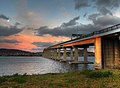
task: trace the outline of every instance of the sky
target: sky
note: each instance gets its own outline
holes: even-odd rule
[[[120,23],[120,0],[0,0],[0,48],[14,49],[18,49],[27,51],[36,52],[42,51],[45,48],[54,44],[56,44],[65,41],[70,40],[72,34],[85,34],[98,30]]]

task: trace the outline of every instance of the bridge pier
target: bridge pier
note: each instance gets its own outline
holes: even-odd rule
[[[56,61],[57,57],[57,49],[54,49],[54,58]]]
[[[71,46],[70,51],[70,59],[73,60],[73,48]]]
[[[102,49],[103,47],[102,52],[105,53],[101,56],[103,57],[102,61],[103,65],[102,63],[104,69],[105,68],[120,68],[120,41],[118,37],[116,36],[112,36],[114,37],[107,37],[109,38],[105,37],[105,39],[103,36],[102,41]]]
[[[72,47],[70,52],[70,56],[71,60],[74,60],[73,64],[76,63],[81,63],[79,62],[78,61],[78,48],[79,46],[83,48],[84,48],[84,62],[80,62],[82,63],[89,64],[89,62],[87,60],[87,47],[84,46],[94,45],[95,49],[95,67],[96,69],[107,68],[120,68],[120,24],[118,24],[113,26],[112,26],[105,29],[99,30],[100,31],[95,31],[89,34],[82,36],[79,38],[78,38],[61,43],[54,45],[44,49],[43,53],[43,57],[48,58],[50,57],[56,59],[60,59],[60,48],[64,47],[63,50],[63,61],[66,61],[66,48],[69,47],[69,48]],[[58,49],[58,51],[57,51],[53,49]],[[74,49],[74,53],[73,55],[73,51]]]
[[[74,63],[78,63],[78,47],[74,46],[73,49],[74,47]]]
[[[88,47],[84,47],[84,62],[87,62],[88,61],[88,57],[87,50]]]
[[[58,55],[57,60],[60,60],[61,58],[61,54],[60,50],[62,49],[58,48]]]
[[[120,41],[118,40],[119,41],[115,40],[114,41],[114,68],[120,68]]]
[[[98,36],[95,40],[95,69],[102,69],[102,61],[100,60],[102,60],[101,47],[101,38],[99,37]]]
[[[66,48],[64,46],[63,51],[63,61],[66,61]]]

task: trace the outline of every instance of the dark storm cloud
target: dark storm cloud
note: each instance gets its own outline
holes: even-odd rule
[[[75,9],[79,10],[80,9],[85,8],[83,7],[88,7],[89,6],[88,1],[89,0],[75,0]]]
[[[118,17],[107,15],[109,16],[105,15],[107,16],[98,17],[94,22],[94,25],[98,25],[98,24],[102,26],[106,26],[118,24],[120,23],[120,18]]]
[[[113,15],[111,11],[104,7],[103,6],[100,10],[100,13],[103,15],[105,15],[110,14],[108,15]]]
[[[82,16],[85,17],[87,16],[87,13],[86,13]]]
[[[120,6],[120,0],[95,0],[96,2],[95,3],[98,8],[104,7],[111,8],[115,8]]]
[[[16,22],[15,25],[16,27],[22,24],[18,22]]]
[[[21,43],[16,40],[0,40],[0,43]]]
[[[7,20],[9,20],[9,18],[8,17],[4,15],[0,15],[0,18]]]
[[[75,21],[79,20],[80,17],[78,17],[80,16],[76,17],[68,22],[66,23],[64,23],[60,26],[64,27],[73,26],[77,24],[77,22]]]
[[[50,28],[46,26],[41,27],[38,29],[36,30],[38,30],[38,34],[39,36],[43,36],[45,34],[49,34],[55,36],[69,36],[69,37],[73,34],[71,33],[76,33],[81,32],[79,30],[79,26],[76,25],[79,23],[75,22],[79,19],[79,16],[74,18],[68,22],[62,24],[61,26],[53,28]],[[84,30],[80,30],[84,33],[87,31]]]
[[[81,24],[80,24],[68,27],[63,27],[59,26],[61,27],[51,28],[46,27],[48,26],[40,27],[38,30],[37,28],[38,32],[38,36],[42,36],[46,34],[49,34],[55,36],[64,36],[71,37],[71,36],[73,33],[76,34],[74,33],[79,34],[85,34],[95,31],[105,28],[109,26],[110,26],[120,23],[120,18],[118,17],[113,16],[109,15],[105,15],[101,16],[101,15],[97,13],[93,13],[95,14],[89,15],[88,19],[92,21],[92,23],[90,24],[85,24],[87,25]]]
[[[6,27],[4,26],[0,26],[0,36],[8,36],[16,34],[22,31],[22,29],[20,29],[15,26]]]
[[[120,5],[120,0],[94,0],[96,1],[95,4],[98,11],[103,15],[107,15],[108,14],[112,15],[112,14],[111,10],[115,8],[118,8]]]
[[[50,42],[34,42],[31,44],[33,44],[39,47],[39,46],[44,47],[46,47],[54,44]]]
[[[92,22],[92,23],[87,24],[85,25],[81,23],[76,22],[79,18],[80,17],[75,17],[75,18],[66,23],[63,23],[61,26],[53,28],[49,28],[48,26],[39,27],[41,28],[37,29],[38,31],[38,35],[41,36],[46,35],[44,34],[49,34],[55,36],[65,36],[70,37],[73,33],[80,34],[84,34],[99,30],[116,24],[120,23],[120,18],[115,16],[113,16],[112,10],[120,6],[120,0],[89,0],[89,4],[88,5],[88,0],[75,0],[75,9],[81,9],[85,7],[91,6],[91,8],[94,7],[98,11],[95,13],[93,13],[89,15],[90,14],[84,13],[83,17],[88,17],[88,20]]]
[[[90,5],[92,9],[92,7],[96,8],[99,13],[101,13],[101,15],[108,15],[106,14],[112,15],[112,10],[111,12],[112,9],[120,7],[120,0],[89,0],[89,4],[88,5],[88,0],[75,0],[75,9],[78,9],[76,10],[81,9],[84,7],[88,7],[89,6],[90,8]]]
[[[88,20],[92,20],[94,24],[94,21],[96,21],[97,17],[101,15],[98,13],[94,13],[88,16]]]

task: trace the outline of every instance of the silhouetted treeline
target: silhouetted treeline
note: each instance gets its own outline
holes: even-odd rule
[[[21,50],[13,49],[0,49],[0,56],[42,56],[42,52],[37,52],[37,53],[25,51]]]

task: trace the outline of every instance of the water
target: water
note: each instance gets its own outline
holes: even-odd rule
[[[94,66],[92,65],[88,65],[86,66],[82,64],[76,65],[70,65],[70,64],[57,61],[54,60],[41,57],[0,57],[0,76],[7,75],[12,75],[16,73],[22,74],[26,73],[30,75],[34,74],[38,74],[53,73],[67,72],[74,71],[78,71],[84,69],[86,69],[87,66],[87,69],[94,69]],[[94,57],[89,57],[89,59],[88,57],[89,61],[93,61],[94,63]],[[79,60],[83,60],[83,58],[81,57],[79,57]]]

